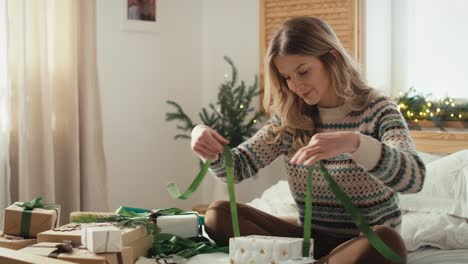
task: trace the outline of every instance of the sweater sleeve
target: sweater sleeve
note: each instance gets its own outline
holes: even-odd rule
[[[281,139],[273,143],[267,143],[267,139],[268,131],[267,126],[271,123],[275,124],[280,122],[278,118],[275,116],[269,120],[267,124],[263,127],[252,137],[235,148],[231,149],[232,157],[233,155],[234,181],[237,183],[245,179],[255,176],[259,170],[267,166],[282,154]],[[226,176],[224,155],[219,155],[218,159],[212,163],[210,170],[212,173],[223,181],[227,181]]]
[[[379,109],[380,113],[376,116],[374,132],[378,139],[365,135],[361,135],[361,143],[357,151],[352,154],[353,159],[368,171],[372,175],[397,192],[406,193],[412,193],[419,192],[422,188],[425,176],[426,169],[424,164],[418,155],[413,142],[410,136],[408,128],[404,119],[395,103],[386,100],[386,105]]]

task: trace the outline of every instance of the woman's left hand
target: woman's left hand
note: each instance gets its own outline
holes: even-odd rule
[[[344,153],[352,153],[358,149],[360,142],[360,133],[352,131],[339,131],[341,132],[318,133],[313,136],[307,145],[299,149],[293,156],[289,162],[293,164],[309,166],[320,160],[332,158]]]

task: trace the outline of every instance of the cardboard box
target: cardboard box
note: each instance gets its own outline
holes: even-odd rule
[[[37,234],[42,232],[53,228],[58,226],[59,222],[59,216],[60,208],[56,210],[49,210],[38,208],[36,208],[31,211],[31,217],[29,227],[28,238],[35,238]],[[21,231],[21,223],[23,218],[23,214],[24,208],[21,207],[15,204],[13,204],[4,209],[4,218],[3,233],[8,235],[17,236],[22,236]]]
[[[109,253],[95,254],[84,248],[75,248],[69,253],[60,253],[56,256],[58,260],[62,260],[82,264],[133,264],[133,250],[129,247],[123,247],[122,252],[114,253]],[[19,252],[46,257],[50,255],[57,249],[56,245],[61,243],[45,242],[43,243],[39,243],[19,250]],[[119,257],[121,261],[119,263]]]
[[[21,237],[5,235],[5,234],[0,233],[0,247],[5,248],[16,250],[32,245],[37,243],[37,241],[35,238],[29,239],[25,239]]]

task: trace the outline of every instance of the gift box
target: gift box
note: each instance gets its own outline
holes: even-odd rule
[[[21,237],[6,235],[0,232],[0,247],[5,248],[16,250],[32,245],[37,243],[37,239],[26,239]]]
[[[19,236],[27,238],[35,238],[38,233],[51,229],[59,225],[59,219],[60,207],[53,209],[34,208],[33,210],[24,210],[24,208],[19,206],[20,203],[15,203],[4,209],[3,233],[8,235]]]
[[[113,223],[105,223],[83,224],[79,224],[71,223],[54,229],[37,234],[37,242],[62,242],[65,240],[69,240],[81,245],[81,226],[113,226]],[[145,226],[138,226],[133,228],[125,227],[120,229],[122,236],[122,245],[124,246],[133,242],[148,235],[147,230]]]
[[[122,237],[121,230],[114,226],[85,226],[81,228],[81,244],[90,251],[94,253],[117,252],[122,252]]]
[[[253,263],[260,264],[278,263],[282,261],[297,259],[302,259],[302,249],[303,239],[301,238],[278,237],[264,236],[246,236],[240,237],[230,238],[229,245],[229,253],[230,263],[240,264],[243,263]]]
[[[84,212],[78,211],[80,212],[71,212],[69,218],[70,223],[85,223],[104,222],[113,222],[115,221],[117,216],[115,213],[111,212]]]
[[[139,239],[133,242],[126,245],[128,247],[132,248],[133,252],[134,261],[136,261],[139,257],[144,256],[142,257],[147,257],[149,249],[153,248],[152,247],[153,238],[152,234],[147,236]]]
[[[0,263],[15,264],[36,264],[40,263],[55,264],[72,264],[72,262],[49,258],[41,256],[26,253],[15,250],[4,248],[0,248]]]
[[[195,237],[199,235],[200,228],[197,213],[191,214],[172,215],[160,216],[156,217],[156,223],[161,233],[166,233],[173,234],[179,236],[183,238],[188,238]]]
[[[123,247],[122,252],[112,253],[107,253],[97,254],[93,253],[86,249],[82,247],[76,248],[72,248],[70,252],[65,252],[58,249],[56,245],[64,245],[61,243],[43,242],[24,248],[18,251],[20,252],[62,260],[76,263],[85,264],[133,264],[133,253],[131,247]]]

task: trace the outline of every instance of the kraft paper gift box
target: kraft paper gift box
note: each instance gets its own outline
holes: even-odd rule
[[[16,250],[32,245],[37,243],[37,239],[25,239],[21,237],[5,235],[0,232],[0,247],[5,248]]]
[[[114,226],[83,226],[81,229],[81,244],[90,251],[94,253],[117,252],[122,252],[122,237],[121,230]]]
[[[86,249],[82,247],[78,248],[73,248],[71,252],[66,253],[56,252],[58,251],[56,246],[62,243],[47,242],[43,242],[18,250],[21,252],[45,257],[49,257],[51,259],[56,259],[82,264],[133,264],[133,253],[131,247],[123,247],[122,252],[112,253],[107,253],[97,254],[93,253]]]
[[[9,235],[27,237],[31,238],[35,238],[38,233],[48,230],[58,226],[59,222],[60,212],[60,207],[57,208],[57,211],[52,209],[50,211],[49,209],[35,208],[31,211],[24,211],[24,208],[19,206],[15,203],[4,209],[4,216],[3,233]],[[22,234],[21,227],[23,223],[22,221],[29,221],[29,228],[27,234]],[[30,221],[24,214],[30,214]]]
[[[69,240],[81,245],[81,226],[112,226],[112,223],[102,223],[84,224],[80,224],[70,223],[72,224],[65,225],[55,229],[46,231],[38,234],[37,239],[38,242],[57,242],[59,243],[65,240]],[[145,226],[138,226],[134,228],[124,227],[126,228],[121,228],[122,240],[122,245],[125,246],[135,241],[148,235],[147,230]]]
[[[249,263],[262,264],[279,263],[282,261],[297,259],[302,259],[302,249],[303,239],[301,238],[278,237],[266,236],[253,236],[249,236],[230,238],[229,245],[229,253],[230,263],[240,264]]]
[[[15,250],[3,248],[0,248],[0,263],[5,264],[40,264],[44,263],[51,264],[71,264],[74,262],[71,262],[45,257],[40,256],[26,253]]]
[[[152,234],[147,236],[139,239],[133,242],[126,245],[127,247],[131,247],[133,249],[133,253],[134,261],[136,261],[140,256],[147,257],[149,249],[153,248],[152,247],[153,238]]]
[[[156,219],[156,223],[161,233],[166,233],[173,234],[179,236],[183,238],[188,238],[195,237],[199,235],[199,228],[198,215],[195,213],[191,214],[172,215],[162,216],[158,216]]]

